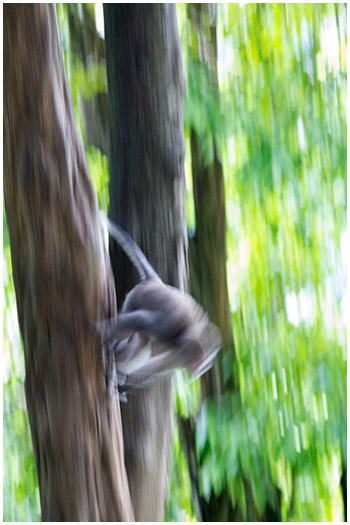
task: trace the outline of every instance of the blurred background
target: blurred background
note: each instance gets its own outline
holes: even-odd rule
[[[199,151],[204,172],[214,166],[223,176],[225,196],[218,213],[226,212],[226,265],[230,315],[233,344],[221,354],[221,368],[205,392],[182,371],[176,371],[175,428],[165,521],[263,521],[344,521],[346,509],[346,323],[348,310],[346,292],[347,239],[346,224],[346,4],[178,4],[178,21],[187,80],[184,104],[184,128],[186,143],[186,208],[189,239],[190,289],[196,296],[196,257],[190,255],[199,215],[194,196],[196,185],[194,171]],[[101,208],[108,209],[108,144],[107,87],[102,4],[56,4],[66,68],[72,94],[77,123],[87,154],[89,167]],[[7,225],[4,213],[4,378],[4,521],[36,521],[40,519],[39,495],[24,393],[24,361],[17,319]]]

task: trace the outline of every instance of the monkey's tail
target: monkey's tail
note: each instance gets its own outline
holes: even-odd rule
[[[125,230],[116,223],[110,220],[104,212],[100,211],[101,222],[106,224],[109,233],[115,240],[129,258],[136,268],[140,276],[141,280],[160,280],[160,278],[151,265],[144,254],[138,246]]]

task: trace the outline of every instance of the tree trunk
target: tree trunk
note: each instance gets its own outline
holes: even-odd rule
[[[220,404],[223,390],[234,390],[233,369],[226,384],[224,384],[223,370],[223,359],[228,356],[232,365],[234,360],[234,348],[227,283],[226,266],[226,219],[223,168],[218,155],[217,146],[213,132],[213,159],[208,163],[201,149],[200,139],[195,130],[191,127],[190,134],[193,188],[195,211],[195,236],[191,239],[189,252],[190,268],[190,292],[208,312],[210,319],[219,327],[223,341],[222,349],[215,361],[212,369],[201,378],[201,393],[202,399],[213,397]],[[205,4],[189,4],[187,10],[191,30],[195,36],[196,51],[189,49],[193,60],[200,64],[211,87],[204,87],[199,95],[203,103],[202,112],[204,116],[211,101],[207,94],[219,100],[217,69],[216,6]],[[212,494],[208,501],[198,493],[198,484],[192,483],[193,502],[200,500],[200,511],[196,510],[197,518],[206,521],[236,521],[242,517],[238,509],[233,507],[226,487],[224,486],[220,494]],[[191,479],[195,476],[192,457],[196,457],[195,432],[195,422],[187,422],[187,432],[182,432],[181,437],[189,468]]]
[[[76,61],[79,68],[84,68],[92,77],[95,73],[94,67],[98,66],[105,67],[105,41],[97,32],[93,10],[90,6],[95,4],[77,4],[71,3],[64,6],[67,11],[70,43],[70,49],[73,65]],[[93,92],[87,97],[82,93],[78,95],[80,99],[80,110],[84,126],[86,143],[99,149],[104,155],[108,155],[109,132],[108,131],[108,100],[106,91]]]
[[[110,216],[127,230],[141,247],[164,282],[182,288],[185,275],[185,258],[186,228],[184,206],[184,146],[182,104],[183,74],[180,45],[177,27],[175,4],[105,4],[104,8],[111,143],[110,150]],[[170,444],[172,433],[172,380],[166,379],[143,391],[129,396],[129,402],[122,406],[122,414],[126,465],[136,521],[160,521],[163,517]],[[121,305],[126,293],[139,280],[129,260],[125,258],[115,244],[111,242],[110,251],[117,288],[118,303]]]
[[[228,296],[226,265],[226,217],[223,169],[218,155],[216,141],[213,135],[213,160],[207,164],[201,151],[201,145],[195,131],[191,128],[190,132],[193,186],[196,224],[195,235],[190,244],[190,285],[191,293],[208,312],[210,319],[219,327],[223,340],[223,348],[215,362],[212,371],[201,378],[202,398],[213,395],[218,399],[224,384],[222,370],[222,360],[225,353],[229,353],[232,361],[234,349],[229,301]],[[217,71],[216,14],[216,6],[207,4],[190,4],[188,10],[192,28],[197,37],[198,47],[198,55],[197,59],[205,69],[214,94],[219,98]],[[210,101],[206,100],[204,91],[202,95],[204,113]]]
[[[124,464],[120,414],[118,403],[107,398],[101,344],[93,332],[92,323],[116,315],[113,280],[98,221],[97,199],[88,176],[84,153],[75,128],[73,110],[65,76],[54,5],[40,4],[7,4],[4,8],[4,179],[5,203],[10,236],[13,271],[19,322],[25,350],[26,376],[25,389],[38,476],[43,521],[105,521],[132,520],[133,516]]]
[[[343,502],[344,510],[344,521],[347,522],[347,470],[346,461],[342,456],[342,473],[340,483]]]
[[[208,163],[202,152],[200,139],[195,130],[190,129],[193,186],[196,224],[195,237],[191,240],[189,253],[190,259],[190,288],[193,295],[208,312],[211,319],[220,329],[223,340],[223,348],[214,364],[212,371],[201,379],[201,398],[212,397],[222,406],[223,402],[222,392],[228,392],[239,395],[238,385],[235,381],[233,367],[235,359],[234,345],[227,284],[226,263],[226,218],[223,170],[218,149],[217,137],[213,136],[213,152],[212,161]],[[214,102],[207,96],[215,97],[216,106],[219,107],[219,93],[217,67],[216,4],[189,4],[188,11],[192,31],[196,34],[197,52],[197,59],[204,70],[210,86],[200,94],[203,102],[203,114],[208,106]],[[238,504],[232,505],[228,487],[224,485],[220,494],[212,492],[208,502],[201,498],[201,512],[204,521],[240,521],[245,518]],[[241,476],[244,480],[247,515],[248,521],[255,521],[260,517],[254,501],[251,486],[245,479],[241,469]],[[273,505],[266,505],[265,517],[268,521],[280,516],[281,507],[278,488]],[[228,378],[224,378],[223,371],[229,364],[231,368]]]

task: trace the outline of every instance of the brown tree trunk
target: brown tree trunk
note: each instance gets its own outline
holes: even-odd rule
[[[185,273],[185,254],[186,228],[184,208],[184,149],[182,103],[183,75],[180,44],[177,27],[175,4],[104,4],[111,142],[110,167],[110,216],[127,229],[146,254],[153,266],[166,283],[183,288]],[[122,406],[122,412],[126,465],[135,516],[138,521],[159,521],[163,518],[170,445],[172,433],[172,380],[166,379],[143,391],[129,396],[128,404]],[[129,260],[125,258],[115,244],[111,242],[110,251],[117,288],[118,301],[121,306],[126,293],[139,280]]]
[[[342,473],[340,481],[340,484],[343,502],[344,510],[344,521],[347,522],[347,470],[346,461],[342,456]]]
[[[213,157],[209,163],[203,154],[199,137],[194,129],[190,129],[190,135],[193,189],[195,209],[195,235],[190,241],[189,253],[190,267],[190,292],[208,312],[210,319],[219,327],[223,342],[222,349],[214,362],[213,368],[201,378],[201,393],[202,399],[213,397],[219,405],[222,401],[222,392],[237,389],[232,379],[233,371],[225,385],[223,373],[223,359],[229,357],[229,363],[234,364],[234,346],[227,284],[226,265],[226,218],[223,168],[219,157],[213,129]],[[190,49],[191,59],[199,64],[210,86],[204,86],[199,96],[203,103],[202,112],[205,117],[208,105],[213,103],[209,96],[216,98],[218,108],[219,95],[217,71],[216,6],[212,4],[188,4],[191,34],[195,35],[195,51]],[[224,486],[220,494],[212,493],[208,502],[199,492],[198,481],[194,483],[198,476],[196,469],[200,469],[200,464],[195,465],[196,450],[195,439],[195,422],[190,420],[186,422],[180,420],[180,434],[190,473],[193,501],[199,503],[199,511],[194,507],[198,519],[205,521],[235,521],[241,518],[238,509],[233,507],[228,491]]]
[[[193,186],[196,224],[195,237],[191,240],[189,253],[190,259],[190,288],[193,295],[204,307],[213,321],[220,329],[223,340],[223,348],[214,364],[212,371],[201,378],[201,388],[202,398],[213,397],[222,409],[225,403],[222,393],[227,392],[239,396],[238,384],[234,381],[233,368],[235,357],[226,273],[226,220],[225,197],[223,171],[216,138],[213,131],[213,152],[212,161],[208,163],[202,152],[200,139],[194,129],[190,129]],[[210,85],[201,94],[204,115],[208,104],[212,103],[207,94],[216,98],[216,104],[219,108],[219,93],[217,67],[216,4],[189,4],[188,11],[192,30],[196,36],[197,54],[196,59],[203,69]],[[228,487],[223,485],[220,495],[212,491],[208,502],[201,496],[200,505],[203,521],[240,521],[246,517],[237,503],[233,506]],[[254,501],[251,486],[245,479],[241,468],[240,475],[244,481],[247,515],[247,521],[255,521],[260,517]],[[266,505],[264,518],[269,521],[281,517],[280,493],[276,487],[276,498],[272,505]],[[231,370],[226,381],[223,372],[225,367],[230,366]],[[187,437],[187,448],[193,446],[194,440]],[[233,409],[233,404],[229,403],[226,413]]]
[[[54,5],[41,4],[5,4],[4,10],[4,188],[19,322],[25,350],[26,376],[25,388],[40,490],[43,521],[105,521],[132,520],[133,516],[124,464],[120,414],[118,403],[107,398],[101,346],[92,329],[93,322],[115,315],[115,300],[113,280],[98,221],[97,199],[88,176],[84,153],[75,128],[73,111],[65,76]]]
[[[213,160],[208,165],[201,151],[201,145],[195,131],[191,129],[190,137],[191,143],[192,171],[196,226],[195,235],[190,244],[190,285],[191,293],[208,312],[210,319],[219,327],[223,340],[223,348],[215,362],[212,370],[202,378],[201,383],[203,398],[214,395],[218,399],[223,388],[222,360],[225,353],[229,353],[232,361],[234,349],[227,283],[226,264],[226,217],[223,169],[218,153],[215,138],[213,134]],[[211,93],[219,98],[217,66],[216,17],[216,6],[212,4],[189,4],[188,11],[192,30],[196,34],[198,45],[198,54],[197,59],[206,71],[206,75],[212,87]],[[211,101],[206,99],[203,91],[203,113]]]
[[[93,76],[95,73],[95,66],[105,67],[105,41],[98,33],[96,27],[92,4],[72,4],[64,4],[64,9],[67,11],[70,43],[71,60],[74,65],[77,61],[77,68],[82,68]],[[103,154],[108,155],[109,134],[108,129],[108,99],[106,89],[105,91],[93,92],[87,97],[82,93],[78,94],[80,101],[80,110],[84,126],[86,143],[99,149]]]

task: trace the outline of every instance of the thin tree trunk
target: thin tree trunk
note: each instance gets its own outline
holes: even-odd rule
[[[200,139],[192,128],[190,136],[191,144],[193,188],[194,196],[196,226],[194,239],[190,242],[190,291],[208,312],[210,317],[220,329],[223,340],[223,348],[215,362],[212,371],[201,379],[202,398],[213,397],[222,406],[222,392],[236,393],[239,397],[238,384],[234,381],[233,366],[235,360],[234,345],[227,284],[226,265],[226,221],[225,198],[223,170],[213,130],[213,162],[207,163],[201,151]],[[219,95],[217,63],[216,14],[217,5],[212,4],[190,4],[188,10],[192,29],[195,33],[198,47],[198,59],[205,71],[211,87],[210,92],[212,97],[216,96],[219,108]],[[232,505],[228,487],[224,485],[220,494],[212,492],[208,502],[201,498],[201,510],[204,521],[242,521],[244,514],[238,504]],[[251,486],[244,478],[242,470],[241,475],[244,481],[247,515],[249,521],[258,520],[259,513],[254,502]],[[265,518],[269,521],[281,516],[280,491],[276,488],[276,496],[272,506],[266,505]],[[203,111],[205,111],[205,104],[212,102],[206,99],[206,92],[202,91]],[[226,366],[231,366],[229,377],[225,380],[223,372]]]
[[[127,229],[146,254],[157,271],[165,282],[181,288],[184,284],[186,228],[184,209],[184,149],[182,103],[183,73],[175,4],[105,4],[104,8],[111,140],[110,169],[110,216]],[[163,519],[170,446],[173,422],[172,397],[172,380],[166,379],[143,391],[129,396],[128,404],[122,406],[122,412],[126,465],[135,516],[138,521],[158,521]],[[124,257],[113,242],[110,246],[111,257],[117,288],[118,304],[122,304],[125,294],[139,280],[129,260]]]
[[[229,380],[224,385],[223,366],[223,358],[230,356],[229,364],[234,362],[234,347],[227,284],[226,265],[226,218],[223,168],[219,158],[215,139],[213,135],[213,157],[211,162],[207,162],[201,150],[200,140],[194,129],[190,129],[190,135],[193,189],[195,209],[195,236],[191,239],[189,249],[190,271],[190,292],[208,312],[210,319],[219,327],[223,341],[222,350],[214,362],[213,369],[201,378],[201,393],[202,399],[213,397],[219,405],[223,390],[232,390],[236,388],[232,379],[233,369]],[[216,6],[207,4],[188,4],[188,12],[191,30],[195,35],[196,51],[197,55],[194,59],[201,65],[210,84],[209,94],[219,99],[217,68],[216,17]],[[196,511],[197,517],[207,521],[235,521],[241,518],[240,510],[233,507],[226,487],[224,486],[220,494],[213,493],[207,502],[203,496],[198,496],[196,485],[192,483],[193,501],[200,501],[200,513]],[[181,436],[192,479],[194,475],[193,459],[196,455],[195,436],[195,423],[187,422],[187,433],[182,432]],[[206,90],[203,85],[203,91],[200,95],[203,102],[203,115],[212,100],[206,98]]]
[[[97,32],[94,15],[91,9],[91,4],[73,4],[65,4],[65,8],[68,15],[68,23],[70,39],[70,49],[73,65],[77,60],[79,68],[84,68],[87,72],[91,71],[91,75],[95,74],[94,68],[99,64],[101,68],[105,66],[105,41]],[[92,93],[87,97],[83,94],[80,95],[80,109],[85,131],[85,139],[87,143],[99,149],[103,154],[108,155],[109,134],[108,127],[108,99],[106,90]]]
[[[101,346],[92,329],[92,323],[115,315],[114,284],[98,221],[97,199],[88,176],[84,153],[75,128],[73,111],[64,71],[54,6],[43,4],[5,4],[4,9],[4,188],[19,322],[25,350],[26,377],[25,388],[38,477],[43,521],[105,521],[132,520],[133,516],[124,464],[120,414],[118,403],[107,398]]]
[[[208,312],[210,319],[219,327],[223,340],[223,348],[215,362],[212,370],[201,379],[202,394],[203,398],[214,395],[218,399],[224,386],[222,370],[222,360],[225,353],[229,353],[233,363],[234,350],[231,319],[227,285],[226,262],[226,217],[223,169],[218,154],[214,136],[213,159],[208,165],[205,161],[197,135],[192,128],[190,135],[192,164],[193,191],[194,195],[196,227],[195,236],[190,245],[190,288],[193,295]],[[196,33],[198,44],[198,59],[206,70],[208,79],[212,86],[212,93],[216,92],[219,99],[217,71],[216,14],[216,6],[207,4],[190,4],[188,10],[192,30]],[[202,94],[204,105],[211,102],[205,100],[205,93]],[[207,111],[205,106],[202,111]],[[231,390],[234,385],[230,384]]]
[[[342,473],[340,483],[342,495],[344,510],[344,521],[347,522],[347,469],[346,462],[343,457],[342,460]]]

